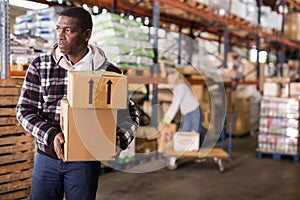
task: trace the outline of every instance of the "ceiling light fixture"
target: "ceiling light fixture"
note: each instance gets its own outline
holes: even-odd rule
[[[20,0],[9,0],[9,4],[15,6],[24,8],[34,10],[48,8],[49,6],[49,5],[41,3],[33,2],[34,1]]]
[[[98,14],[99,12],[99,7],[98,6],[94,6],[92,7],[93,13]]]

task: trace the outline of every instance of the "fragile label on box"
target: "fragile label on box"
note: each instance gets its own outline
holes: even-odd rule
[[[127,107],[127,90],[128,92],[127,76],[122,75],[114,72],[100,71],[68,71],[68,79],[69,81],[67,94],[67,98],[71,107],[82,108],[104,108],[123,109]]]
[[[116,127],[117,109],[102,109],[80,108],[71,108],[69,105],[67,100],[61,100],[60,122],[61,128],[65,138],[64,149],[64,156],[65,161],[82,161],[105,160],[115,160],[111,157],[115,154],[116,148]]]

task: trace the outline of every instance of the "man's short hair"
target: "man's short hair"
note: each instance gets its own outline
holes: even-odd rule
[[[60,12],[59,16],[65,16],[78,19],[80,24],[80,26],[83,30],[87,30],[88,29],[92,30],[93,24],[91,14],[86,10],[80,7],[70,7],[72,8],[68,8]]]

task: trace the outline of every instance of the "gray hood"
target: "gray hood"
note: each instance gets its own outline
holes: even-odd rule
[[[86,70],[95,70],[102,67],[106,62],[107,60],[103,51],[103,50],[96,46],[89,44],[88,46],[89,50],[88,54],[83,57],[79,62],[73,65],[67,60],[66,56],[61,53],[57,44],[56,43],[53,47],[52,52],[53,57],[57,64],[67,70],[83,71]]]

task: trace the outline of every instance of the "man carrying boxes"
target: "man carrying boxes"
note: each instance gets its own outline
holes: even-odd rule
[[[91,36],[93,23],[90,13],[82,8],[75,7],[64,10],[60,13],[56,27],[57,31],[57,42],[51,52],[43,53],[32,61],[28,69],[16,109],[18,120],[25,130],[30,133],[36,138],[37,150],[33,172],[30,199],[41,199],[45,200],[60,199],[85,199],[89,200],[95,199],[98,186],[98,180],[100,172],[100,160],[106,160],[111,158],[115,152],[116,137],[120,138],[120,148],[125,150],[133,139],[139,122],[139,114],[133,102],[127,98],[127,77],[120,75],[121,71],[109,63],[101,49],[88,43]],[[119,72],[114,73],[108,71]],[[84,80],[88,80],[87,84]]]
[[[127,109],[127,77],[123,75],[114,72],[102,71],[68,71],[68,80],[69,80],[67,96],[67,100],[62,100],[61,103],[60,117],[61,127],[64,134],[65,143],[64,148],[64,161],[71,161],[104,160],[112,160],[116,150],[115,146],[116,138],[116,127],[121,128],[123,122],[129,123],[123,118],[117,123],[117,108],[121,113],[120,109]],[[127,148],[126,144],[123,148]]]

